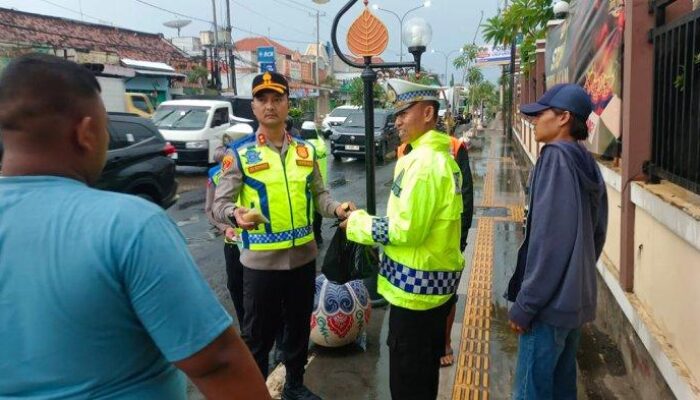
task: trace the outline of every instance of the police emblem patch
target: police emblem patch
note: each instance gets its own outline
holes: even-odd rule
[[[248,164],[256,164],[262,161],[261,155],[260,151],[257,150],[253,147],[249,147],[246,153],[245,152],[246,162]]]
[[[222,164],[221,171],[224,172],[228,171],[232,166],[233,164],[233,156],[229,154],[227,154],[222,160]]]
[[[393,195],[394,194],[396,197],[400,197],[402,189],[401,187],[403,176],[404,178],[404,170],[402,170],[393,182],[391,190]]]
[[[396,101],[397,95],[394,89],[389,86],[386,92],[386,98],[388,103],[393,103]]]
[[[309,157],[309,153],[307,147],[302,145],[300,145],[296,147],[296,151],[298,156],[303,159],[305,159]]]

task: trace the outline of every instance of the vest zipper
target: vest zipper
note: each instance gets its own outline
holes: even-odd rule
[[[295,241],[294,232],[295,228],[294,221],[294,216],[292,207],[292,203],[290,194],[289,189],[288,179],[286,171],[286,161],[287,155],[283,158],[281,153],[280,157],[282,164],[285,179],[286,189],[288,199],[292,229],[292,246],[295,247]],[[287,154],[288,156],[291,145],[290,143],[287,150],[288,152]]]

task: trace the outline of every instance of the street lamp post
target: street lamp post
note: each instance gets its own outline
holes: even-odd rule
[[[382,8],[377,4],[373,4],[373,9],[387,12],[395,16],[399,20],[400,26],[400,30],[401,34],[400,43],[404,42],[403,41],[403,25],[405,17],[411,12],[425,7],[430,7],[432,1],[428,0],[421,5],[408,10],[401,17],[393,11],[386,9]],[[400,62],[403,62],[403,48],[404,47],[400,46]]]
[[[413,68],[419,74],[421,57],[431,39],[432,31],[429,25],[423,20],[418,18],[408,21],[406,33],[402,32],[402,41],[409,49],[414,58],[414,62],[374,63],[372,58],[381,54],[384,50],[386,45],[376,52],[368,52],[362,55],[363,63],[354,62],[347,57],[338,44],[337,31],[340,19],[358,0],[349,0],[334,18],[331,33],[332,44],[336,54],[347,65],[363,70],[361,77],[363,81],[363,99],[365,118],[365,155],[366,177],[366,208],[368,213],[376,215],[375,176],[375,165],[376,167],[374,132],[374,110],[373,85],[378,77],[374,69],[401,68]],[[373,306],[386,304],[384,299],[376,291],[377,280],[376,276],[365,281]],[[329,0],[312,0],[318,4],[324,4]],[[369,0],[363,0],[366,7]]]
[[[445,53],[439,50],[433,49],[432,48],[431,53],[435,54],[436,53],[443,55],[445,59],[445,73],[444,73],[446,84],[447,82],[447,75],[449,58],[453,53],[462,52],[462,50],[461,49],[455,50],[453,50],[447,53]]]

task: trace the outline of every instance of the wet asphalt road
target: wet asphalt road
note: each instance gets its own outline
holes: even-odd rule
[[[225,262],[223,252],[223,240],[209,223],[204,213],[206,174],[206,168],[178,167],[178,179],[181,193],[179,201],[168,210],[168,214],[177,224],[186,239],[190,250],[203,275],[220,301],[231,315],[235,316],[235,310],[226,286]],[[339,201],[354,201],[360,209],[366,206],[365,164],[363,159],[345,158],[339,161],[328,158],[328,179],[332,197]],[[384,214],[393,176],[395,157],[391,154],[385,162],[377,162],[375,173],[377,214]],[[322,228],[324,243],[321,247],[318,260],[322,260],[323,256],[336,228],[332,219],[325,219]],[[383,320],[383,310],[378,310],[373,318],[369,330],[378,333]],[[201,399],[201,395],[194,388],[190,387],[190,399]],[[368,353],[366,357],[377,357],[377,355]],[[238,328],[238,320],[234,317],[234,324]],[[321,262],[317,261],[317,268],[320,269]]]
[[[228,311],[235,315],[234,309],[227,290],[222,239],[210,225],[204,213],[206,169],[193,167],[178,167],[178,178],[180,185],[190,190],[181,193],[179,201],[168,210],[168,214],[177,224],[186,239],[194,258],[208,282]],[[328,163],[329,175],[329,185],[333,198],[339,201],[353,200],[361,209],[366,205],[365,168],[364,159],[343,158],[341,162],[330,158]],[[391,157],[386,162],[378,162],[375,170],[377,207],[377,213],[384,214],[387,200],[391,184],[395,159]],[[332,225],[336,222],[331,219],[324,219],[322,234],[325,241],[321,249],[320,259],[325,254],[326,244],[329,243],[335,229]]]

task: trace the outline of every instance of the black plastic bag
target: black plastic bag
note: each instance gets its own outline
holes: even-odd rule
[[[377,249],[371,246],[363,245],[348,240],[344,230],[337,228],[324,258],[322,268],[322,272],[328,280],[338,284],[343,284],[350,281],[369,278],[378,273],[378,264],[379,262]]]

